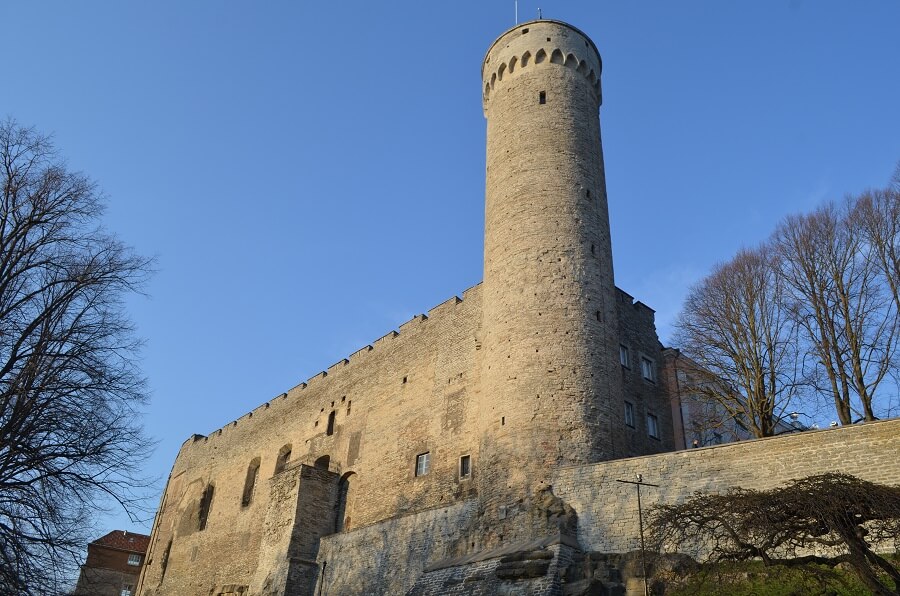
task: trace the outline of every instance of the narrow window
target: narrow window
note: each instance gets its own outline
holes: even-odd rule
[[[328,420],[328,424],[326,432],[326,435],[330,436],[334,434],[334,429],[336,412],[332,411],[329,415]]]
[[[165,551],[163,553],[162,559],[160,565],[161,565],[160,578],[160,583],[164,580],[171,551],[172,545],[172,539],[170,539],[167,544]]]
[[[291,453],[291,445],[289,444],[282,447],[276,459],[275,474],[282,472],[285,468],[290,459]]]
[[[630,353],[628,347],[620,344],[620,364],[625,368],[630,369]]]
[[[348,401],[347,404],[346,414],[348,415],[351,413],[351,409],[352,401]]]
[[[645,357],[641,357],[641,370],[643,378],[650,381],[655,381],[655,374],[654,365],[653,361]]]
[[[540,91],[539,94],[539,103],[542,104],[546,104],[546,92],[544,91]]]
[[[245,479],[245,483],[242,495],[241,505],[244,507],[248,506],[252,501],[253,494],[257,480],[260,463],[260,458],[258,457],[252,460],[248,467]]]
[[[628,427],[635,428],[635,418],[634,405],[626,400],[625,402],[625,423]]]
[[[211,508],[214,492],[214,485],[208,483],[202,495],[199,506],[199,519],[198,530],[203,531],[206,527]]]
[[[340,479],[338,486],[338,498],[335,510],[335,532],[339,532],[349,530],[351,521],[349,504],[351,496],[351,478],[355,476],[354,472],[349,472]]]
[[[416,465],[415,476],[422,476],[426,475],[429,471],[430,467],[430,453],[426,452],[416,456]]]
[[[471,475],[471,460],[470,455],[465,455],[460,457],[459,464],[459,475],[460,479],[468,479]]]
[[[659,439],[659,431],[658,420],[656,416],[652,414],[648,414],[647,419],[648,435],[652,438]]]
[[[505,417],[501,417],[501,426],[504,426],[505,424]]]
[[[587,189],[586,192],[586,198],[590,199],[591,197],[591,193],[589,189]]]
[[[402,384],[406,384],[408,380],[408,377],[406,376],[405,375],[402,379]]]
[[[129,554],[127,564],[131,566],[140,566],[141,562],[141,555],[137,554]]]

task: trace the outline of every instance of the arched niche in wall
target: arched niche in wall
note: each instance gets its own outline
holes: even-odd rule
[[[277,474],[284,470],[287,464],[290,460],[292,448],[291,444],[286,444],[281,448],[277,457],[276,462],[274,473]]]
[[[253,494],[257,481],[261,459],[257,457],[250,462],[248,467],[245,479],[245,484],[243,490],[241,503],[244,508],[252,503]]]
[[[351,526],[352,505],[353,493],[352,488],[356,481],[355,472],[347,472],[340,478],[338,486],[338,497],[335,510],[335,532],[340,532],[349,530]]]

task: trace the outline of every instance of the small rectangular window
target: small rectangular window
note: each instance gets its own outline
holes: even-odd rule
[[[127,564],[133,566],[139,566],[141,563],[141,555],[137,554],[129,554]]]
[[[133,592],[133,586],[128,584],[122,586],[122,588],[120,592],[120,596],[132,596]]]
[[[471,459],[469,455],[465,455],[460,457],[459,464],[459,475],[460,479],[466,479],[470,477],[471,473]]]
[[[634,405],[626,400],[625,405],[625,424],[633,429],[635,426],[635,418]]]
[[[630,369],[630,355],[628,347],[624,345],[620,345],[620,362],[623,367]]]
[[[655,381],[655,374],[654,365],[653,361],[645,357],[641,357],[641,370],[643,378],[650,381]]]
[[[546,92],[544,91],[540,91],[539,94],[539,103],[542,104],[546,104]]]
[[[430,452],[419,454],[416,458],[416,463],[415,476],[422,476],[426,475],[429,471],[430,467]]]
[[[659,431],[658,420],[656,416],[652,414],[648,414],[647,419],[648,435],[652,438],[659,439]]]

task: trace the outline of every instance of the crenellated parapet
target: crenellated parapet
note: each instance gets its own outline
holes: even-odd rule
[[[585,34],[568,24],[551,20],[540,20],[521,24],[503,34],[489,49],[482,66],[483,106],[486,113],[492,93],[504,80],[508,81],[536,68],[557,67],[569,68],[583,75],[595,93],[598,104],[602,103],[600,76],[603,62],[595,45]]]
[[[427,314],[419,314],[399,325],[398,329],[389,332],[335,363],[285,392],[262,404],[241,417],[206,435],[194,434],[182,444],[182,450],[193,445],[206,443],[219,437],[240,424],[252,420],[257,423],[260,416],[272,412],[276,416],[282,416],[279,406],[295,400],[301,399],[308,388],[315,388],[324,382],[338,376],[345,370],[362,363],[381,349],[412,334],[416,331],[428,325],[431,320],[438,321],[453,314],[453,309],[464,302],[467,297],[480,290],[480,283],[463,291],[462,297],[455,296],[428,310]]]

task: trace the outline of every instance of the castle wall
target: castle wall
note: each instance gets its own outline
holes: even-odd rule
[[[561,468],[553,476],[553,491],[575,509],[578,515],[578,540],[583,551],[626,552],[639,549],[638,517],[635,487],[615,482],[619,479],[632,480],[641,473],[645,482],[660,484],[660,488],[642,488],[642,503],[645,508],[659,502],[681,502],[696,491],[719,492],[735,486],[766,490],[794,479],[820,473],[841,471],[875,482],[893,484],[900,482],[900,419],[839,428],[792,434],[711,447]],[[327,562],[324,594],[404,594],[412,585],[430,587],[432,593],[453,593],[474,594],[484,587],[493,585],[497,558],[473,557],[470,563],[463,558],[458,565],[440,566],[425,577],[421,573],[450,552],[459,551],[458,541],[465,537],[460,532],[479,511],[475,500],[395,518],[357,530],[322,538],[318,562]]]
[[[612,397],[613,405],[611,409],[612,431],[615,458],[631,457],[674,450],[673,421],[668,390],[663,377],[664,370],[662,348],[656,332],[654,311],[622,290],[616,287],[616,305],[618,325],[618,362],[617,371],[621,376],[621,394]],[[656,436],[652,433],[649,420],[651,416],[655,418]],[[626,406],[631,409],[631,416],[626,418]],[[622,349],[626,352],[623,362]],[[644,366],[649,362],[649,370]]]
[[[583,549],[604,552],[626,552],[640,548],[636,491],[634,485],[622,484],[615,480],[633,480],[641,473],[644,482],[661,485],[657,488],[642,488],[642,504],[645,508],[657,503],[675,503],[683,501],[695,492],[721,492],[731,487],[763,490],[779,486],[790,480],[828,472],[845,472],[873,482],[896,485],[900,480],[900,419],[823,430],[804,432],[697,449],[563,468],[556,471],[553,483],[554,492],[575,509],[578,515],[578,539]]]
[[[341,520],[332,527],[356,528],[409,512],[446,505],[465,499],[472,492],[471,481],[478,473],[477,409],[474,403],[478,377],[476,358],[481,312],[480,286],[467,290],[462,300],[454,298],[418,317],[314,377],[206,437],[195,435],[184,444],[175,462],[156,521],[142,581],[143,594],[208,594],[211,585],[250,586],[255,594],[273,569],[256,569],[273,561],[259,554],[277,543],[283,558],[287,549],[271,535],[291,531],[298,500],[302,500],[299,465],[326,467],[336,478],[348,478],[350,487]],[[249,465],[258,457],[259,471],[249,504],[244,504]],[[204,530],[199,530],[203,496],[210,486],[215,487]],[[471,479],[459,479],[458,464],[460,455],[471,455]],[[428,452],[430,468],[426,475],[415,476],[416,455]],[[289,445],[290,455],[280,472],[278,458]],[[302,556],[314,558],[316,549],[308,546]],[[332,433],[327,427],[334,411]],[[167,568],[163,574],[162,559],[167,558]]]
[[[320,567],[325,562],[324,584],[316,587],[326,594],[404,594],[412,587],[427,565],[451,550],[462,537],[462,529],[467,526],[477,510],[476,500],[469,500],[446,507],[436,508],[388,520],[356,530],[322,538],[318,559]]]

